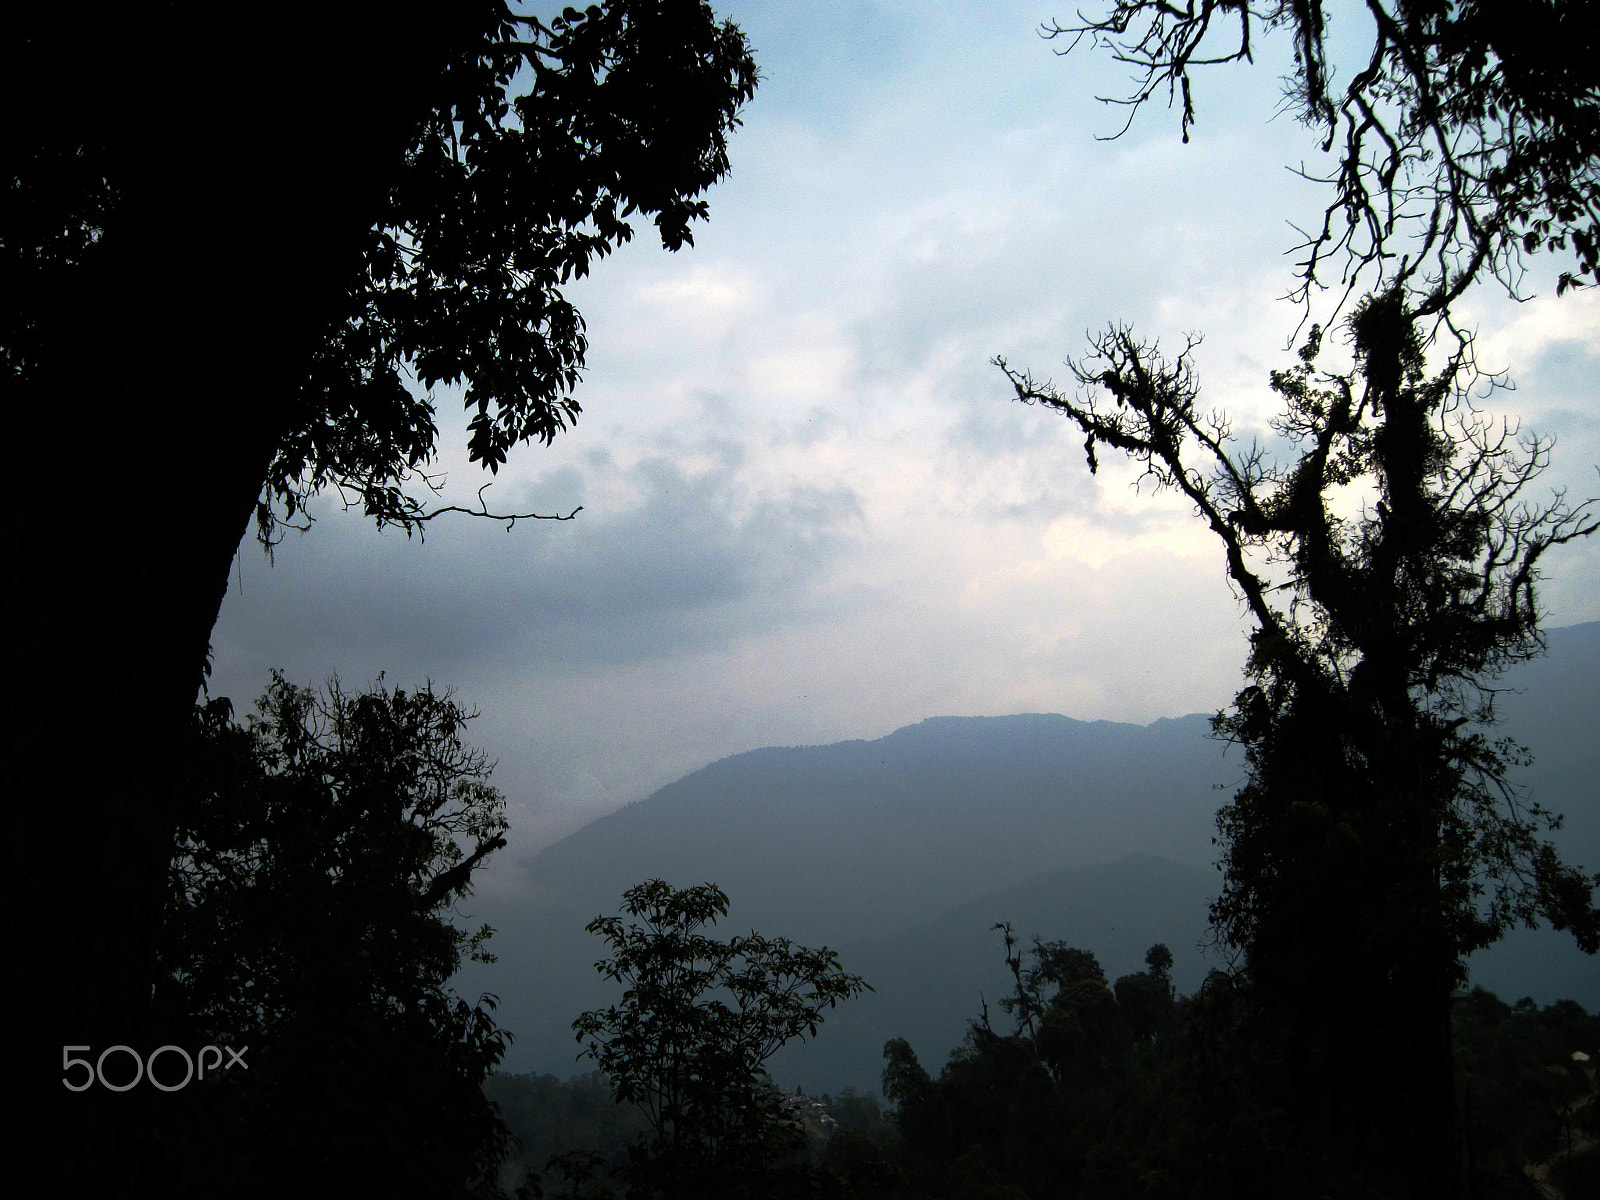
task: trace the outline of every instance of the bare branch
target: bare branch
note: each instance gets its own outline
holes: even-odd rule
[[[1526,256],[1542,248],[1576,256],[1576,270],[1560,270],[1556,291],[1600,282],[1600,40],[1584,4],[1567,2],[1535,6],[1403,5],[1387,0],[1365,0],[1371,43],[1364,63],[1338,91],[1326,51],[1324,0],[1297,0],[1253,7],[1244,0],[1205,0],[1180,6],[1161,0],[1115,0],[1105,15],[1042,28],[1045,38],[1071,37],[1064,54],[1086,41],[1136,70],[1133,92],[1101,100],[1129,109],[1120,137],[1142,105],[1164,87],[1170,104],[1182,97],[1181,132],[1186,143],[1196,120],[1191,69],[1251,59],[1251,24],[1291,29],[1297,62],[1285,90],[1301,122],[1320,133],[1321,149],[1338,157],[1327,172],[1298,167],[1297,174],[1333,189],[1319,228],[1301,234],[1294,299],[1306,305],[1336,277],[1343,290],[1337,312],[1358,292],[1403,286],[1413,314],[1443,318],[1472,282],[1489,277],[1520,299]],[[1219,34],[1214,18],[1227,14],[1238,18],[1238,33]]]
[[[482,495],[493,483],[485,483],[477,492],[479,503],[478,509],[463,508],[455,505],[442,507],[411,518],[413,524],[420,525],[446,513],[458,512],[477,517],[506,522],[506,528],[509,533],[517,520],[570,521],[584,509],[582,505],[576,506],[568,515],[535,513],[503,514],[488,512]]]

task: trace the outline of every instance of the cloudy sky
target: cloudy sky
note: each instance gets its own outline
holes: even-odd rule
[[[1065,59],[1036,30],[1068,9],[1009,3],[719,2],[750,36],[764,75],[694,248],[671,256],[642,236],[572,291],[592,341],[579,426],[549,448],[523,447],[489,493],[494,508],[583,512],[569,524],[438,520],[424,542],[381,533],[326,504],[311,534],[288,537],[271,567],[251,542],[243,546],[215,637],[214,693],[253,697],[276,666],[301,683],[435,680],[483,712],[473,729],[511,803],[515,833],[500,874],[539,846],[714,759],[751,748],[876,737],[929,716],[1043,712],[1140,722],[1223,706],[1239,683],[1245,626],[1215,545],[1180,502],[1133,488],[1133,473],[1107,460],[1091,478],[1077,438],[1059,417],[1014,403],[993,355],[1047,377],[1111,320],[1166,342],[1203,332],[1198,364],[1208,400],[1236,414],[1243,434],[1265,427],[1268,370],[1285,365],[1298,313],[1287,303],[1294,230],[1318,212],[1322,193],[1284,168],[1319,158],[1314,141],[1278,109],[1284,46],[1268,43],[1255,64],[1201,78],[1197,131],[1182,145],[1175,114],[1153,105],[1121,140],[1101,141],[1123,118],[1094,97],[1127,91],[1127,71],[1083,47]],[[1522,306],[1486,293],[1471,302],[1483,362],[1512,370],[1519,390],[1488,401],[1560,440],[1549,479],[1583,495],[1600,489],[1600,304],[1594,294],[1554,298],[1554,264],[1538,261]],[[1600,619],[1600,544],[1552,555],[1544,597],[1552,625]],[[466,462],[458,396],[438,392],[449,496],[465,504],[482,479]]]

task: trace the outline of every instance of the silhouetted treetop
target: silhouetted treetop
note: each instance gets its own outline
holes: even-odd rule
[[[332,1193],[498,1198],[494,1180],[510,1138],[481,1086],[512,1038],[494,1021],[495,997],[468,1004],[449,984],[465,961],[493,962],[485,944],[493,930],[457,928],[455,906],[471,892],[473,872],[505,842],[505,800],[489,780],[492,764],[462,739],[470,714],[447,691],[374,688],[351,694],[334,680],[322,691],[300,688],[276,674],[253,714],[238,723],[228,700],[214,699],[196,708],[188,768],[177,782],[179,839],[170,866],[153,1004],[167,1040],[182,1048],[210,1043],[250,1048],[246,1067],[201,1081],[157,1109],[159,1164],[150,1171],[166,1196],[266,1197],[312,1177]]]
[[[623,896],[623,916],[598,916],[586,929],[606,941],[610,957],[595,964],[602,976],[626,986],[619,1003],[582,1014],[573,1024],[579,1042],[607,1075],[617,1100],[640,1106],[652,1132],[635,1147],[628,1171],[631,1198],[780,1196],[806,1176],[801,1125],[771,1085],[764,1064],[784,1043],[816,1034],[827,1010],[872,988],[859,977],[844,972],[835,953],[752,932],[724,942],[704,932],[728,914],[729,897],[713,884],[678,890],[658,878],[633,886]]]
[[[256,513],[258,533],[267,542],[279,519],[301,518],[308,498],[329,485],[349,492],[378,523],[414,529],[426,514],[402,488],[435,454],[434,403],[407,385],[465,384],[470,458],[495,472],[520,441],[550,441],[580,415],[574,392],[586,352],[584,322],[562,288],[635,234],[633,220],[649,219],[669,251],[693,242],[690,224],[707,216],[706,190],[728,171],[727,139],[758,78],[744,35],[697,0],[645,3],[614,0],[544,22],[497,3],[462,4],[412,23],[411,36],[435,41],[443,51],[416,75],[386,87],[346,62],[316,60],[304,68],[367,82],[374,90],[322,120],[355,119],[341,173],[307,174],[292,201],[324,208],[335,287],[300,299],[315,316],[317,345],[267,419],[277,443]],[[73,17],[56,5],[28,5],[8,19],[7,40],[23,54],[59,60],[59,78],[81,80],[82,97],[21,94],[6,139],[10,210],[0,226],[0,260],[11,282],[0,344],[6,367],[24,380],[48,370],[47,328],[32,318],[43,296],[87,281],[125,256],[151,253],[147,209],[160,203],[173,149],[151,139],[160,115],[193,103],[173,93],[194,74],[190,23],[209,19],[178,4],[105,15],[119,37],[83,40],[63,35]],[[256,143],[261,154],[296,135],[297,103],[255,95],[230,135]],[[278,238],[293,237],[295,222],[272,222],[232,231],[240,246],[265,250],[238,259],[241,287],[255,271],[274,275]],[[214,176],[183,166],[199,185],[225,189],[232,167],[223,151]],[[383,55],[392,38],[353,31],[349,41]],[[316,165],[288,153],[269,171],[315,171]],[[248,81],[265,90],[285,87],[270,75]],[[387,12],[369,21],[405,23],[405,12]],[[193,147],[203,164],[215,145]],[[251,31],[270,50],[273,34]]]
[[[1368,1],[1335,9],[1321,0],[1192,0],[1180,6],[1160,0],[1116,0],[1107,15],[1044,27],[1046,37],[1089,38],[1135,70],[1135,89],[1111,101],[1136,109],[1164,90],[1170,102],[1181,98],[1184,141],[1197,118],[1192,73],[1201,66],[1253,60],[1257,35],[1283,29],[1294,41],[1294,70],[1285,82],[1287,104],[1337,158],[1331,169],[1301,168],[1302,173],[1335,189],[1320,226],[1305,232],[1298,293],[1303,298],[1328,281],[1330,259],[1347,289],[1381,290],[1386,283],[1403,283],[1418,314],[1443,313],[1474,279],[1492,275],[1515,294],[1521,280],[1524,254],[1544,249],[1570,253],[1577,262],[1559,274],[1557,290],[1600,281],[1600,28],[1583,0]],[[1330,43],[1345,21],[1362,22],[1364,57],[1344,65],[1330,57]]]

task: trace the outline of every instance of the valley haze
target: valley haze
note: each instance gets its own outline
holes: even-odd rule
[[[877,990],[830,1013],[817,1041],[784,1050],[772,1065],[776,1079],[808,1090],[876,1089],[883,1041],[903,1035],[930,1066],[942,1063],[986,1001],[995,1022],[1009,982],[996,922],[1011,921],[1022,939],[1062,940],[1096,953],[1110,978],[1143,969],[1144,950],[1159,941],[1173,949],[1177,987],[1190,992],[1220,960],[1207,946],[1207,905],[1218,889],[1213,816],[1243,779],[1242,753],[1209,737],[1209,717],[1197,714],[1140,725],[1025,713],[1003,717],[935,717],[874,740],[756,750],[719,760],[578,831],[517,865],[521,889],[493,888],[468,905],[472,918],[495,925],[497,964],[462,973],[459,990],[499,994],[501,1023],[518,1037],[501,1069],[570,1075],[584,1070],[569,1026],[579,1012],[611,1002],[617,991],[592,970],[602,948],[583,928],[595,915],[617,913],[625,888],[658,877],[680,888],[713,881],[732,898],[723,937],[748,930],[837,949],[844,969],[864,976]],[[1572,862],[1600,870],[1599,757],[1593,734],[1600,707],[1600,622],[1550,632],[1551,655],[1513,669],[1500,699],[1501,731],[1530,746],[1536,759],[1524,778],[1535,799],[1567,818],[1555,840]],[[1600,968],[1562,935],[1545,930],[1520,933],[1472,960],[1473,979],[1509,998],[1575,999],[1590,1009],[1600,1008]],[[1329,947],[1329,970],[1337,970],[1338,947]]]

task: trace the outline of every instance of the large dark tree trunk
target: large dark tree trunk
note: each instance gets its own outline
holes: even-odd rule
[[[1263,1062],[1281,1058],[1281,1076],[1266,1079],[1268,1104],[1282,1103],[1297,1140],[1331,1181],[1373,1197],[1442,1198],[1454,1195],[1453,1113],[1448,1012],[1453,957],[1437,916],[1439,888],[1431,870],[1426,806],[1391,773],[1392,786],[1374,785],[1347,768],[1355,750],[1304,697],[1292,718],[1279,722],[1277,746],[1258,779],[1287,811],[1276,811],[1275,851],[1281,883],[1259,924],[1247,960],[1258,1000],[1274,1020],[1254,1032],[1263,1039]],[[1255,848],[1236,841],[1235,851]]]
[[[82,10],[29,4],[0,30],[23,69],[8,83],[8,158],[25,180],[7,194],[7,227],[52,236],[51,220],[95,229],[82,252],[39,263],[25,294],[8,300],[6,337],[21,350],[5,383],[14,443],[3,545],[7,676],[3,771],[11,812],[5,898],[14,982],[7,992],[24,1153],[60,1175],[68,1194],[162,1192],[160,1148],[151,1145],[167,1095],[144,1084],[125,1093],[64,1086],[63,1047],[92,1062],[114,1044],[145,1055],[163,1043],[149,1012],[153,963],[173,838],[171,795],[181,776],[185,734],[231,567],[300,381],[361,266],[361,243],[449,56],[485,25],[490,5],[392,5],[365,22],[311,5],[255,9],[172,4]],[[132,1078],[132,1057],[118,1051],[104,1065],[114,1083]]]

